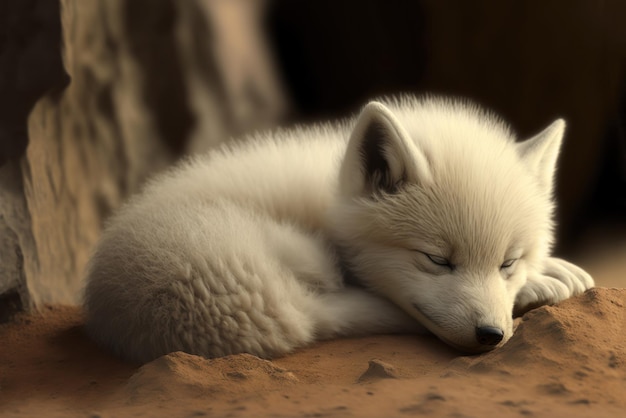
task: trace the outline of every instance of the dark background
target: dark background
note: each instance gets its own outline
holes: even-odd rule
[[[557,117],[564,117],[569,124],[560,161],[557,184],[561,245],[567,247],[592,221],[624,222],[626,213],[626,24],[626,6],[623,2],[563,1],[524,2],[504,1],[387,1],[365,0],[358,3],[325,1],[293,2],[275,1],[267,23],[282,71],[301,119],[313,119],[346,114],[372,96],[402,91],[425,92],[465,96],[498,112],[509,121],[522,138],[531,136]]]

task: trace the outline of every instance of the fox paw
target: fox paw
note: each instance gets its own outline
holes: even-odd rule
[[[533,274],[529,274],[527,282],[517,295],[514,310],[514,316],[520,316],[524,313],[537,307],[556,303],[573,296],[577,295],[594,286],[594,282],[591,276],[581,268],[564,260],[557,258],[551,257],[546,259],[544,266],[542,271]]]

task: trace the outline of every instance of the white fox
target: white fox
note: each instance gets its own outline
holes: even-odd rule
[[[187,162],[153,180],[110,221],[90,263],[85,291],[86,329],[96,340],[130,361],[145,362],[175,350],[211,357],[247,352],[265,358],[277,357],[320,339],[376,333],[402,333],[429,330],[445,342],[467,353],[487,351],[505,343],[513,333],[513,316],[540,305],[555,303],[594,286],[592,278],[579,267],[550,255],[553,238],[553,177],[565,125],[560,119],[531,139],[519,143],[504,122],[474,105],[450,99],[403,97],[368,103],[356,120],[258,135]]]

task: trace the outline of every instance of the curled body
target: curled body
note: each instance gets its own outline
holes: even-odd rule
[[[357,117],[343,122],[258,134],[187,161],[152,180],[110,220],[89,264],[85,292],[86,327],[95,340],[127,359],[143,363],[175,350],[212,357],[245,352],[266,358],[280,356],[320,339],[379,333],[432,332],[447,343],[465,352],[482,352],[503,344],[513,335],[512,315],[543,304],[555,303],[593,286],[593,279],[577,266],[551,256],[553,237],[553,178],[565,123],[559,120],[531,139],[519,142],[504,122],[474,105],[450,99],[403,96],[368,103]]]

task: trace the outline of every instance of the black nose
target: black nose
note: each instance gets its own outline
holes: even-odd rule
[[[501,342],[504,336],[503,330],[495,327],[486,326],[484,327],[476,327],[476,337],[479,344],[484,345],[494,346]]]

